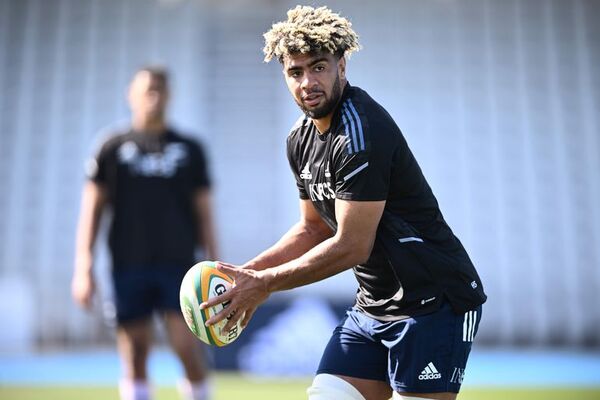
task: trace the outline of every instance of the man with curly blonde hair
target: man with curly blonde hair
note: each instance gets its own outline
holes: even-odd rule
[[[280,61],[288,88],[303,114],[292,129],[287,141],[288,158],[299,190],[301,218],[277,243],[240,267],[219,263],[219,269],[235,278],[234,288],[223,295],[202,305],[206,308],[229,300],[229,308],[209,320],[209,325],[229,317],[225,330],[241,319],[245,326],[257,307],[274,291],[290,289],[315,282],[352,268],[359,285],[355,303],[335,330],[325,350],[312,385],[308,390],[309,400],[353,400],[422,399],[454,400],[459,392],[472,342],[478,330],[482,305],[486,300],[481,281],[465,250],[444,220],[435,197],[401,132],[389,114],[363,90],[348,83],[346,75],[346,58],[359,49],[358,38],[349,21],[325,7],[315,8],[298,6],[288,12],[288,20],[275,24],[265,35],[265,62],[275,57]]]

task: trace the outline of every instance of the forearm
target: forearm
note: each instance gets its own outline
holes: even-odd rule
[[[93,254],[93,250],[95,239],[95,234],[91,232],[82,232],[78,234],[76,246],[75,263],[75,267],[78,272],[89,272],[92,266]]]
[[[272,292],[286,290],[320,281],[368,260],[374,245],[378,225],[385,206],[385,201],[357,202],[338,200],[336,204],[337,231],[331,236],[332,232],[320,218],[310,202],[303,200],[301,204],[301,220],[274,246],[253,260],[255,268],[237,268],[231,265],[218,264],[219,270],[233,277],[235,284],[232,289],[203,303],[202,309],[226,302],[237,313],[233,317],[230,311],[222,311],[208,320],[207,324],[211,325],[228,318],[224,329],[230,329],[241,316],[245,315],[243,323],[247,323],[257,306],[264,302]],[[316,228],[316,233],[311,234],[306,231],[307,226]],[[323,240],[315,241],[327,232],[329,237],[322,236]],[[288,260],[282,263],[276,263],[282,260]]]
[[[270,292],[286,290],[316,282],[337,274],[367,260],[373,244],[367,246],[357,243],[350,243],[336,236],[322,242],[298,258],[272,268],[265,272],[266,286]]]
[[[276,243],[268,249],[243,265],[242,267],[257,270],[262,270],[286,263],[301,256],[333,235],[331,231],[320,225],[312,225],[301,221],[296,224]]]
[[[76,240],[75,267],[77,272],[90,272],[92,265],[93,255],[93,251],[98,231],[104,203],[104,196],[100,188],[91,183],[87,183],[83,194],[80,215],[77,229]]]

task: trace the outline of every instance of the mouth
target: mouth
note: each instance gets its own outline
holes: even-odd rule
[[[317,106],[321,101],[322,96],[324,95],[321,93],[312,93],[308,95],[307,95],[302,98],[303,103],[308,106],[311,107]]]

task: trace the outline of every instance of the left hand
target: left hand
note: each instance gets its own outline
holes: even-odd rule
[[[229,301],[228,307],[216,314],[206,321],[207,326],[215,324],[231,316],[224,327],[224,331],[229,331],[243,316],[242,327],[246,326],[254,313],[257,307],[265,301],[269,297],[270,293],[267,288],[264,271],[257,271],[249,269],[238,268],[234,265],[218,262],[217,269],[222,272],[233,278],[234,282],[232,286],[228,291],[201,304],[199,308],[204,309]]]

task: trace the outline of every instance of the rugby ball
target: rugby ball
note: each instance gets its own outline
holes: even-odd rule
[[[207,344],[221,347],[231,343],[237,339],[242,332],[241,320],[228,332],[223,331],[227,318],[214,325],[208,327],[204,325],[208,319],[228,306],[227,302],[203,310],[199,309],[201,303],[224,293],[232,287],[233,279],[226,274],[217,270],[215,261],[202,261],[191,267],[183,278],[180,289],[180,307],[186,323],[195,336]]]

